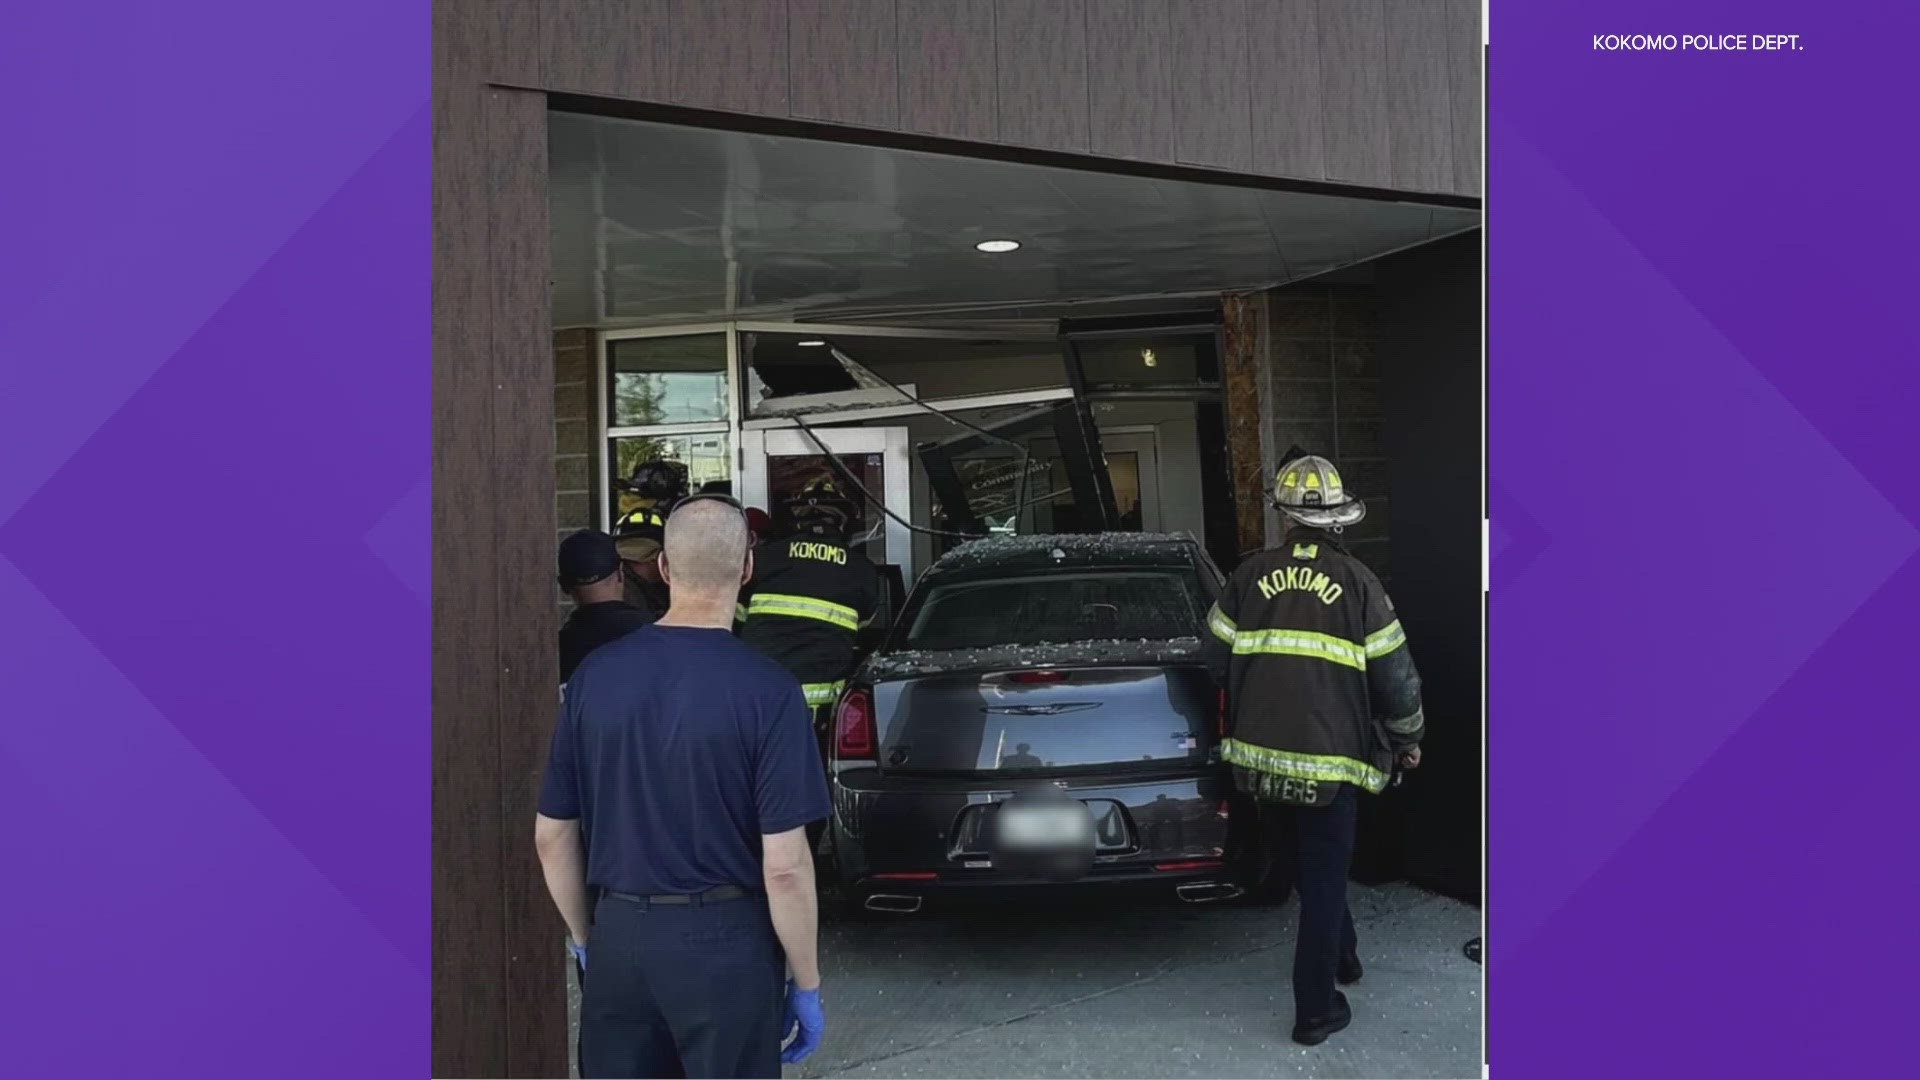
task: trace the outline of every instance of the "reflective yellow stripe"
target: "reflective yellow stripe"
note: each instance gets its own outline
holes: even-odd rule
[[[1214,635],[1229,644],[1234,644],[1237,630],[1235,623],[1222,612],[1216,603],[1210,608],[1208,616],[1209,627]]]
[[[1418,734],[1423,729],[1424,723],[1423,709],[1417,709],[1413,714],[1403,718],[1383,721],[1383,725],[1391,732],[1398,735],[1406,736]]]
[[[1366,651],[1361,644],[1318,632],[1284,629],[1238,631],[1233,637],[1233,652],[1238,655],[1253,654],[1295,655],[1325,660],[1364,671],[1366,667]]]
[[[750,612],[746,604],[736,603],[734,618],[736,622],[745,622]]]
[[[806,683],[801,686],[808,707],[816,707],[834,702],[845,685],[845,680],[817,683]]]
[[[849,630],[858,630],[858,612],[852,607],[810,597],[776,594],[756,594],[750,600],[748,611],[749,616],[770,615],[815,619]]]
[[[1395,620],[1387,626],[1367,636],[1365,644],[1366,657],[1375,658],[1387,655],[1405,644],[1406,640],[1404,632],[1399,621]]]
[[[1352,783],[1374,793],[1384,790],[1389,780],[1388,774],[1364,762],[1344,756],[1308,754],[1276,750],[1228,738],[1221,743],[1221,757],[1229,763],[1267,774],[1313,780],[1328,780]]]

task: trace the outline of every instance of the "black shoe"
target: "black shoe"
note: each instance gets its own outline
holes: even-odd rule
[[[1329,1014],[1315,1019],[1298,1021],[1292,1030],[1292,1040],[1302,1045],[1313,1046],[1323,1043],[1333,1034],[1346,1028],[1351,1023],[1352,1013],[1344,994],[1336,991],[1333,1010]]]
[[[1351,985],[1361,980],[1364,973],[1364,968],[1356,952],[1343,954],[1339,962],[1336,975],[1337,981],[1340,985]]]

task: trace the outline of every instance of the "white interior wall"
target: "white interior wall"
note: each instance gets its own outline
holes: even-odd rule
[[[1101,429],[1152,426],[1156,433],[1160,507],[1160,527],[1167,531],[1188,531],[1198,538],[1205,538],[1201,480],[1201,469],[1194,404],[1187,402],[1102,402],[1095,406],[1095,419]]]

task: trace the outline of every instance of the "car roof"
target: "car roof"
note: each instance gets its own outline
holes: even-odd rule
[[[1042,569],[1056,566],[1123,565],[1190,565],[1197,561],[1198,544],[1186,533],[1109,532],[1089,534],[1040,534],[992,537],[966,542],[943,556],[929,569],[932,574],[977,570]]]

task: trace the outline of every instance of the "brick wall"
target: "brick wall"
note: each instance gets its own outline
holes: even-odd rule
[[[1390,526],[1389,480],[1379,362],[1379,324],[1377,298],[1368,286],[1304,286],[1269,290],[1262,346],[1261,395],[1270,429],[1262,434],[1264,457],[1277,458],[1293,445],[1330,458],[1339,468],[1347,485],[1368,502],[1367,518],[1343,534],[1348,547],[1384,580],[1390,580],[1389,530]],[[1270,461],[1262,481],[1269,484],[1278,460]]]
[[[578,529],[597,526],[596,504],[601,455],[595,444],[595,334],[589,329],[567,329],[554,333],[555,367],[554,403],[557,546],[559,539]],[[564,594],[559,594],[563,608],[571,605]]]

